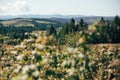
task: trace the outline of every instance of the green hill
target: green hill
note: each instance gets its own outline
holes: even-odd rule
[[[37,24],[47,24],[45,25],[53,24],[54,25],[59,23],[59,22],[51,20],[43,19],[39,19],[25,18],[18,18],[14,19],[4,20],[0,21],[0,23],[1,23],[5,26],[13,26],[17,27],[24,26],[32,26],[33,27]]]

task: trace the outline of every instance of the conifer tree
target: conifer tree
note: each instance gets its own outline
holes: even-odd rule
[[[84,25],[84,21],[81,17],[79,24],[80,24],[80,27],[83,27]]]
[[[72,18],[69,25],[69,32],[74,32],[75,24],[75,20]]]
[[[47,31],[48,35],[56,35],[56,31],[54,27],[52,26],[54,25],[51,25],[49,26]]]

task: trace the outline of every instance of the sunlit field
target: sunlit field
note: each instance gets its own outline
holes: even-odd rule
[[[14,45],[16,46],[4,44],[1,46],[0,59],[0,79],[3,80],[8,80],[6,79],[15,80],[107,80],[111,79],[113,80],[117,80],[120,66],[120,60],[119,62],[120,56],[120,44],[85,44],[83,39],[83,41],[76,42],[80,45],[76,47],[71,47],[64,45],[58,45],[55,38],[52,35],[48,36],[47,37],[46,32],[42,31],[36,31],[31,33],[26,33],[31,36],[30,37],[29,39],[25,39],[18,45]]]

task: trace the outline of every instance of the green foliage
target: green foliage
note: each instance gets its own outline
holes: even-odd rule
[[[4,41],[4,40],[1,36],[0,38],[0,43],[1,45]]]
[[[35,58],[36,62],[41,61],[39,60],[43,60],[42,59],[41,55],[37,54],[35,54]]]
[[[78,37],[78,36],[81,36],[80,34],[77,33],[84,31],[87,28],[88,25],[87,25],[87,23],[85,23],[83,19],[81,19],[79,23],[77,23],[72,17],[71,21],[69,23],[67,23],[62,27],[62,29],[59,31],[59,34],[58,34],[58,39],[57,39],[60,44],[70,44],[71,45],[73,45],[77,41],[77,42],[80,37]],[[69,36],[71,37],[69,38]],[[76,44],[74,46],[77,45]],[[72,39],[69,39],[72,38]],[[77,35],[79,35],[77,36]],[[76,39],[76,38],[78,38]],[[74,40],[73,40],[74,39]],[[71,40],[71,41],[70,40]]]
[[[56,73],[52,70],[46,70],[45,75],[47,76],[54,75]]]
[[[101,17],[100,22],[101,23],[105,23],[105,21],[103,17]]]
[[[55,27],[54,29],[53,25],[49,25],[51,26],[48,26],[48,30],[47,31],[48,35],[56,35],[56,32],[57,34]]]
[[[84,22],[83,19],[80,19],[80,23],[79,23],[82,28],[84,26]]]
[[[78,76],[74,75],[70,76],[67,80],[80,80]]]
[[[93,43],[119,43],[120,39],[120,34],[119,36],[120,32],[119,18],[120,19],[117,15],[112,22],[106,21],[105,21],[103,17],[102,17],[100,21],[96,26],[97,30],[96,31],[92,33],[91,37],[94,38],[93,41],[94,39]]]
[[[16,45],[18,43],[11,39],[8,40],[6,40],[6,43],[9,45]]]
[[[116,17],[112,20],[114,21],[106,21],[102,16],[99,22],[96,23],[92,23],[94,24],[88,26],[87,23],[85,23],[83,19],[82,20],[81,18],[79,23],[75,22],[76,21],[72,18],[70,22],[71,23],[67,23],[62,27],[61,32],[60,30],[58,37],[59,35],[59,39],[58,39],[61,44],[65,44],[66,36],[70,36],[72,38],[74,37],[69,35],[72,33],[75,33],[83,31],[83,32],[85,35],[87,39],[87,41],[85,42],[90,43],[96,43],[94,44],[99,43],[119,43],[120,41],[120,18],[118,16],[114,16]],[[77,37],[78,40],[80,37]],[[70,40],[71,40],[70,38],[67,42]],[[72,40],[73,42],[76,40]],[[75,36],[74,39],[76,39]]]

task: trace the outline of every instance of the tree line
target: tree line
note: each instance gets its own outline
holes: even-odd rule
[[[106,20],[102,17],[101,18],[99,22],[95,23],[91,24],[93,25],[89,25],[82,19],[79,20],[81,21],[74,21],[76,20],[72,18],[70,22],[65,24],[66,25],[63,25],[61,30],[56,34],[57,30],[56,32],[53,26],[50,27],[52,28],[49,28],[47,32],[51,35],[51,34],[56,35],[56,37],[59,42],[59,43],[64,44],[65,44],[65,36],[72,33],[82,32],[82,36],[83,34],[86,38],[86,43],[95,43],[93,44],[102,43],[120,43],[120,18],[117,16],[116,15],[112,21]],[[76,35],[78,35],[77,33]]]
[[[86,43],[96,43],[94,44],[99,43],[120,43],[120,20],[119,16],[115,16],[113,20],[111,21],[106,20],[102,17],[99,22],[95,23],[91,24],[93,25],[88,25],[81,17],[80,21],[74,21],[76,20],[72,18],[69,22],[63,25],[61,29],[57,31],[56,28],[57,27],[62,25],[59,24],[55,25],[51,24],[47,25],[49,24],[43,24],[35,23],[35,20],[34,23],[35,27],[27,26],[20,27],[10,26],[7,27],[2,24],[0,24],[0,34],[2,35],[6,35],[11,39],[18,39],[22,40],[29,37],[29,36],[24,34],[27,32],[31,32],[35,30],[47,30],[47,34],[50,35],[54,35],[56,38],[59,44],[65,44],[65,39],[66,35],[72,34],[76,35],[80,35],[76,33],[82,32],[82,35],[84,35],[86,39]]]

